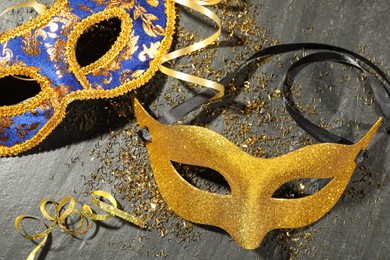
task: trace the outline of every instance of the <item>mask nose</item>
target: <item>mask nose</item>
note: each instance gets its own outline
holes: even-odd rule
[[[236,220],[236,235],[235,239],[239,244],[242,247],[246,249],[255,249],[259,247],[265,236],[270,230],[266,224],[273,220],[268,217],[273,215],[268,212],[270,208],[259,200],[257,196],[251,196],[253,197],[241,202],[241,211]]]
[[[245,249],[251,250],[255,249],[259,247],[261,242],[264,238],[267,233],[265,230],[261,231],[261,227],[257,226],[253,228],[244,228],[240,230],[240,236],[236,240],[241,247]]]

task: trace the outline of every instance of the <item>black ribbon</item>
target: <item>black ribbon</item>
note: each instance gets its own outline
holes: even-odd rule
[[[386,119],[390,119],[390,90],[388,87],[390,84],[390,80],[384,72],[372,62],[360,55],[352,51],[331,45],[312,43],[295,43],[291,44],[285,44],[269,47],[257,52],[247,59],[232,72],[227,75],[219,82],[226,87],[241,71],[254,61],[279,54],[302,50],[317,50],[319,51],[308,55],[295,62],[290,66],[285,74],[283,82],[283,98],[286,109],[298,125],[304,130],[319,141],[322,142],[346,144],[352,144],[352,142],[346,139],[332,133],[316,125],[304,117],[295,106],[291,98],[291,87],[297,74],[305,67],[312,63],[329,61],[348,65],[357,68],[366,74],[368,82],[372,89],[381,111]],[[219,93],[213,89],[206,89],[169,110],[159,118],[160,122],[166,124],[172,124],[178,121],[197,108],[205,104]]]

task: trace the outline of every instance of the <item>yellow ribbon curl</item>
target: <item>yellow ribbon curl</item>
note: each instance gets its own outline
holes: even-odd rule
[[[219,4],[221,0],[206,0],[202,1],[198,0],[173,0],[174,2],[192,9],[197,11],[203,14],[213,20],[218,26],[218,30],[216,32],[206,39],[181,49],[166,54],[160,59],[159,64],[159,70],[165,74],[172,77],[188,82],[201,85],[205,87],[214,89],[218,91],[217,95],[212,98],[215,99],[224,96],[225,89],[223,85],[216,82],[174,70],[166,67],[163,64],[169,61],[183,56],[206,47],[211,44],[215,42],[219,37],[221,33],[222,24],[220,19],[215,13],[208,9],[203,6]]]
[[[50,199],[43,199],[40,204],[40,209],[43,216],[47,219],[51,221],[51,225],[49,226],[44,222],[36,217],[25,215],[18,216],[15,221],[15,227],[22,236],[33,241],[43,239],[30,254],[27,258],[27,260],[32,260],[35,258],[36,254],[45,244],[50,233],[57,225],[66,233],[73,236],[80,236],[92,228],[92,222],[87,220],[101,221],[106,220],[115,216],[119,217],[142,228],[146,228],[147,226],[145,222],[138,218],[128,213],[118,209],[118,203],[112,195],[104,191],[99,190],[92,192],[92,204],[104,211],[108,214],[97,214],[93,212],[90,206],[86,205],[83,206],[81,212],[75,208],[77,201],[71,196],[66,197],[58,203]],[[24,219],[32,219],[38,221],[44,225],[46,229],[39,233],[31,235],[22,230],[21,224]],[[69,217],[77,215],[80,218],[78,224],[74,229],[67,228]],[[49,204],[53,204],[55,212],[53,217],[46,209]],[[111,202],[112,206],[102,201],[101,198]]]
[[[26,2],[22,3],[13,5],[4,10],[0,15],[1,16],[5,13],[10,11],[14,9],[25,7],[29,7],[34,9],[38,14],[43,14],[47,9],[48,8],[44,5],[39,3],[35,0],[29,0]]]

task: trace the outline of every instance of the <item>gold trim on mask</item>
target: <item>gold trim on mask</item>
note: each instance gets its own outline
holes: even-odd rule
[[[121,8],[110,8],[98,13],[94,14],[83,20],[74,27],[74,29],[69,36],[66,46],[66,54],[70,66],[70,70],[74,73],[76,77],[85,89],[89,89],[93,87],[88,81],[86,76],[92,72],[109,65],[125,47],[131,39],[130,35],[132,28],[132,20],[129,14]],[[109,51],[96,61],[82,68],[77,61],[75,52],[78,39],[86,30],[95,24],[105,20],[117,17],[121,22],[121,31],[116,41]]]
[[[148,82],[158,70],[159,61],[171,46],[175,27],[176,12],[173,0],[164,0],[167,18],[164,37],[154,58],[150,63],[149,67],[142,75],[115,88],[109,90],[95,89],[90,88],[76,91],[69,94],[62,99],[60,104],[53,104],[54,112],[53,116],[48,122],[35,136],[21,144],[17,144],[11,147],[0,146],[0,156],[6,156],[15,155],[30,149],[43,141],[65,117],[67,105],[76,100],[83,100],[101,98],[113,98],[140,87]],[[52,18],[66,8],[68,4],[68,0],[57,0],[52,7],[43,14],[38,16],[32,20],[14,29],[7,31],[0,35],[0,43],[4,44],[11,39],[20,36],[26,35],[34,29],[49,23]],[[123,42],[115,43],[111,50],[98,61],[97,65],[91,64],[94,66],[103,65],[115,59],[118,46],[122,46]],[[26,112],[25,105],[17,105],[15,106],[2,106],[1,109],[11,115],[18,115]],[[13,75],[24,75],[31,76],[37,73],[36,69],[31,67],[27,67],[13,71]],[[37,98],[50,96],[45,87],[41,86],[42,91]],[[97,23],[102,20],[100,15],[95,15],[93,19],[88,22],[92,24]],[[68,41],[77,42],[77,37],[82,33],[73,33],[72,39],[68,37]],[[57,103],[57,100],[50,99],[50,103]],[[120,36],[125,34],[123,27]],[[79,30],[84,30],[88,27],[82,28],[80,26]],[[81,85],[88,85],[89,83],[85,82]],[[127,36],[130,37],[129,31]]]
[[[47,100],[55,100],[57,96],[56,95],[53,89],[51,89],[51,81],[46,77],[39,74],[39,68],[33,67],[28,67],[24,65],[19,62],[19,64],[15,65],[0,67],[0,78],[16,75],[21,76],[26,76],[30,78],[35,80],[40,86],[41,90],[37,95],[27,100],[15,105],[4,106],[0,106],[0,114],[4,117],[9,117],[19,115],[26,112],[26,111],[30,111],[36,108],[43,102]],[[11,86],[5,86],[8,87],[13,87]]]
[[[196,223],[217,226],[228,232],[243,248],[253,249],[258,247],[266,234],[273,229],[288,228],[297,228],[308,225],[316,221],[326,214],[337,202],[347,185],[356,166],[355,159],[360,152],[366,149],[381,124],[381,117],[360,141],[352,145],[346,145],[327,143],[310,145],[281,156],[268,159],[256,158],[247,154],[227,139],[215,132],[202,127],[177,125],[171,126],[161,124],[152,118],[136,99],[134,105],[136,117],[141,128],[147,127],[151,137],[151,141],[146,143],[156,182],[160,192],[170,208],[183,218]],[[214,194],[197,188],[191,185],[180,176],[172,165],[172,161],[185,164],[206,167],[215,170],[223,175],[229,184],[231,191],[230,195]],[[299,178],[333,178],[327,185],[317,193],[302,198],[288,199],[273,198],[274,192],[285,183]]]

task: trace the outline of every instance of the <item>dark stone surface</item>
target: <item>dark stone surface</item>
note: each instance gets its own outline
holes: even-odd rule
[[[202,232],[199,240],[191,242],[181,242],[172,235],[161,238],[156,231],[142,231],[117,219],[110,220],[105,224],[99,224],[93,237],[89,239],[78,239],[65,234],[57,227],[41,254],[42,259],[139,259],[161,257],[166,253],[168,259],[286,259],[291,258],[302,259],[388,259],[390,254],[389,242],[390,234],[390,170],[389,139],[385,123],[371,145],[363,169],[356,171],[343,197],[328,214],[316,223],[307,228],[287,231],[273,231],[269,233],[259,249],[251,251],[242,249],[225,233],[217,229],[196,226],[194,232]],[[58,201],[70,194],[83,203],[91,200],[81,194],[92,191],[84,181],[104,163],[91,152],[94,147],[104,147],[110,143],[110,130],[119,132],[125,129],[134,129],[135,122],[130,112],[126,120],[119,116],[113,103],[128,104],[128,96],[111,101],[90,101],[73,104],[65,121],[40,147],[27,154],[12,158],[0,158],[0,246],[0,259],[23,259],[35,248],[33,243],[19,235],[14,227],[15,217],[24,214],[40,217],[39,204],[44,197],[54,198]],[[388,0],[303,1],[267,0],[261,1],[252,0],[241,3],[248,3],[254,23],[267,29],[270,38],[277,39],[280,43],[303,42],[317,42],[331,44],[356,51],[379,62],[382,69],[386,71],[390,70],[390,20]],[[319,114],[308,116],[318,123],[320,116],[333,123],[339,117],[345,122],[356,120],[361,122],[359,130],[347,124],[333,126],[334,131],[357,140],[380,115],[376,106],[367,106],[355,96],[361,93],[361,88],[346,84],[337,89],[340,78],[346,72],[332,72],[333,78],[328,79],[327,84],[334,85],[337,90],[330,92],[321,88],[317,72],[333,70],[329,67],[313,66],[312,70],[302,74],[301,79],[307,86],[296,99],[303,104],[308,104],[321,97],[323,102],[318,104]],[[139,98],[153,105],[151,109],[157,114],[167,109],[163,95],[171,95],[173,100],[191,95],[182,87],[182,94],[173,94],[168,84],[163,87],[164,82],[173,83],[160,75],[138,92]],[[224,60],[239,51],[243,53],[241,59],[254,51],[251,44],[235,48],[220,46],[213,66],[216,71],[226,64]],[[0,17],[0,27],[2,31],[22,23],[33,14],[23,9]],[[210,30],[195,20],[190,13],[181,11],[180,23],[186,31],[197,30],[198,35],[206,35]],[[298,148],[303,132],[298,130],[292,134],[296,138],[286,139],[290,150]],[[210,124],[216,130],[222,132],[224,121],[221,116]],[[263,69],[267,73],[278,73],[277,66],[266,65]],[[112,185],[99,183],[98,187],[113,192]],[[0,11],[9,5],[10,1],[1,1]],[[229,41],[227,36],[230,32],[226,29],[221,40]],[[242,93],[234,100],[245,101]],[[253,95],[260,94],[253,83]],[[260,126],[259,131],[268,131],[266,126]],[[243,35],[243,31],[234,31],[234,35]],[[277,80],[270,87],[277,87]],[[254,121],[262,115],[254,115]],[[33,225],[38,231],[42,227]],[[368,99],[373,97],[368,91]]]

